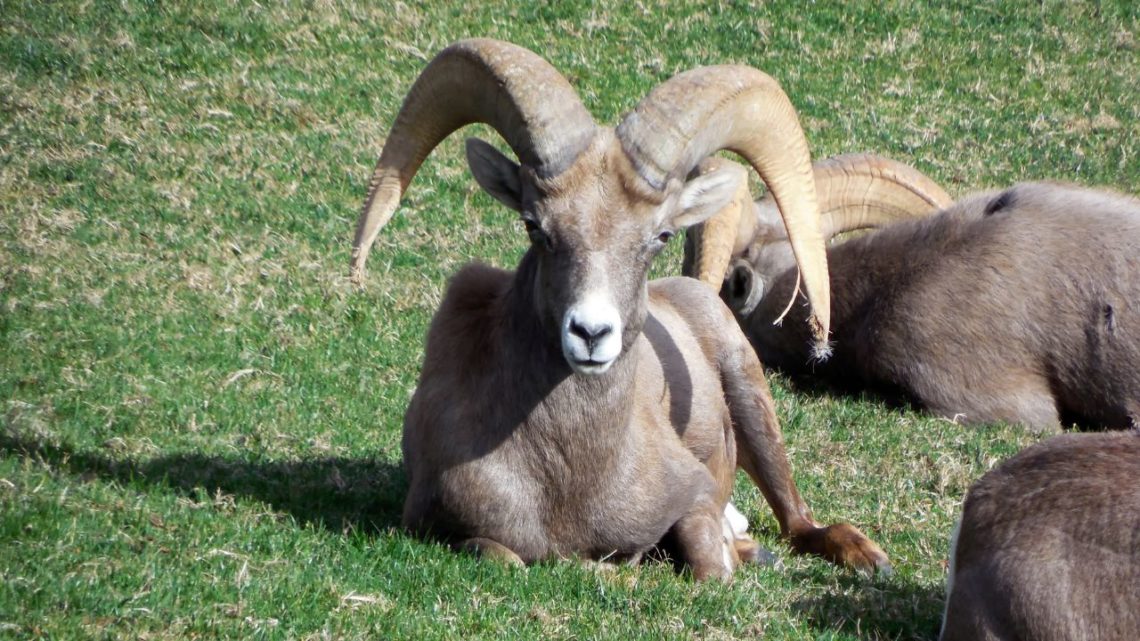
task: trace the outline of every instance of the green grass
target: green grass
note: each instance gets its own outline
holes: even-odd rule
[[[471,258],[511,267],[526,244],[511,215],[479,192],[463,164],[459,135],[431,156],[372,254],[368,284],[359,291],[346,282],[350,238],[369,174],[401,99],[426,59],[455,38],[477,35],[507,39],[539,51],[569,78],[600,122],[614,123],[659,81],[699,64],[735,62],[761,67],[780,80],[799,110],[816,156],[867,150],[914,163],[956,194],[1024,179],[1061,179],[1140,192],[1140,12],[1134,2],[677,2],[289,3],[187,2],[0,2],[0,638],[609,638],[932,639],[940,617],[948,535],[965,488],[993,464],[1035,439],[1013,427],[970,429],[858,399],[795,393],[777,376],[772,380],[799,486],[820,518],[856,522],[881,543],[896,563],[895,576],[869,580],[787,552],[757,491],[741,480],[737,501],[784,563],[780,568],[744,568],[731,585],[697,585],[660,563],[599,573],[565,562],[514,570],[482,563],[398,532],[404,484],[399,447],[402,414],[416,381],[426,327],[449,275]],[[661,275],[679,270],[675,249],[654,268]]]

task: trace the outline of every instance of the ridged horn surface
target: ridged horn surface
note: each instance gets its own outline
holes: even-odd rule
[[[351,278],[361,281],[368,253],[378,234],[390,218],[406,188],[429,153],[448,135],[466,125],[477,122],[491,125],[507,142],[522,164],[532,167],[541,178],[557,176],[590,144],[596,126],[572,87],[558,71],[533,52],[509,43],[487,39],[472,39],[456,42],[439,53],[421,73],[407,95],[388,136],[370,181],[368,196],[358,220],[351,260]]]
[[[951,205],[953,201],[945,190],[928,177],[909,165],[869,154],[848,154],[833,157],[819,162],[814,167],[816,188],[820,203],[823,233],[827,238],[850,231],[881,226],[898,220],[923,217]]]
[[[751,67],[728,65],[699,68],[683,73],[656,87],[617,127],[618,138],[636,170],[650,186],[663,190],[671,179],[682,180],[701,159],[720,150],[730,150],[742,156],[756,170],[778,202],[812,311],[809,322],[817,354],[825,355],[830,315],[829,285],[824,240],[822,236],[808,146],[792,104],[774,78]]]

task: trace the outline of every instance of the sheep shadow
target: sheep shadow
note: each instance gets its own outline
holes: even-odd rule
[[[940,414],[930,411],[917,399],[902,387],[883,381],[854,381],[796,372],[789,372],[776,368],[765,367],[765,375],[796,395],[814,400],[839,399],[865,404],[874,404],[895,412],[908,412],[930,418],[939,418]],[[1111,430],[1133,429],[1139,424],[1126,409],[1115,410],[1111,420],[1090,417],[1063,405],[1058,401],[1059,422],[1064,430],[1082,432],[1099,432]],[[846,365],[842,368],[850,369],[854,366]]]
[[[896,575],[886,579],[870,581],[857,576],[839,577],[839,585],[823,594],[804,598],[793,603],[791,609],[820,634],[840,632],[866,640],[901,639],[932,641],[938,638],[945,599],[944,586],[924,584]],[[810,574],[805,573],[804,582],[812,580]]]
[[[39,460],[57,472],[72,475],[84,481],[99,479],[118,483],[126,487],[145,485],[165,487],[194,501],[216,500],[228,496],[262,501],[277,511],[289,514],[300,523],[338,532],[354,531],[375,535],[398,527],[407,483],[403,470],[399,465],[377,460],[336,457],[266,462],[193,454],[175,454],[144,460],[111,458],[96,452],[80,451],[69,445],[48,443],[38,439],[5,431],[0,433],[0,454]]]
[[[790,392],[813,400],[840,399],[862,403],[876,404],[893,411],[910,411],[920,413],[924,411],[922,406],[902,388],[881,382],[873,383],[861,381],[855,382],[812,373],[792,372],[764,365],[765,376],[771,381],[782,386]]]

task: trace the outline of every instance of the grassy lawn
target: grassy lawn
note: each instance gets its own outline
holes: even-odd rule
[[[347,283],[348,248],[368,177],[402,97],[427,59],[452,40],[477,34],[511,41],[539,51],[568,77],[600,122],[614,123],[658,82],[698,64],[749,63],[777,77],[799,109],[815,156],[867,150],[916,164],[955,195],[1025,179],[1063,179],[1140,193],[1140,9],[1135,2],[663,2],[272,2],[0,1],[0,639],[51,638],[472,638],[933,639],[939,627],[949,533],[965,489],[985,471],[1035,438],[1009,425],[969,429],[862,399],[796,392],[775,375],[774,390],[799,487],[820,518],[858,523],[891,554],[897,574],[870,580],[788,552],[758,491],[741,478],[736,500],[783,565],[743,568],[731,585],[698,585],[660,562],[601,574],[566,562],[504,569],[407,537],[398,528],[405,483],[399,449],[403,411],[416,383],[426,328],[449,275],[469,259],[512,267],[528,242],[513,216],[478,190],[463,161],[459,134],[431,155],[373,252],[363,290]],[[678,273],[680,242],[655,273]]]

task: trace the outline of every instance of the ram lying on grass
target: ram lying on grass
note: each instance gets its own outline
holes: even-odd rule
[[[833,317],[832,358],[818,363],[804,346],[805,333],[800,326],[807,309],[799,304],[787,307],[798,283],[784,235],[771,221],[773,205],[758,206],[745,225],[717,218],[690,246],[684,270],[720,287],[764,363],[795,375],[823,379],[847,389],[873,388],[889,396],[909,400],[934,413],[971,423],[1018,422],[1040,431],[1054,431],[1069,421],[1092,427],[1127,428],[1140,416],[1140,308],[1140,200],[1114,193],[1051,183],[1024,183],[1005,190],[970,196],[950,206],[944,192],[913,169],[871,157],[844,157],[819,169],[816,180],[825,212],[824,235],[884,224],[884,228],[828,248]],[[698,266],[699,255],[727,244],[732,258]]]
[[[1039,641],[1140,639],[1140,490],[1140,433],[1131,431],[1106,434],[1065,434],[1032,446],[990,471],[969,490],[952,545],[947,605],[941,641],[1010,640]]]
[[[738,561],[760,553],[729,501],[737,463],[756,481],[793,548],[861,569],[889,568],[884,552],[851,525],[820,526],[797,493],[759,361],[727,308],[704,286],[682,277],[647,283],[649,262],[679,229],[705,219],[727,204],[739,186],[737,173],[714,171],[688,179],[697,162],[720,149],[732,149],[750,161],[782,203],[811,301],[822,302],[810,318],[811,334],[821,341],[827,332],[827,276],[806,142],[791,103],[769,76],[748,67],[707,67],[679,75],[655,89],[615,130],[596,125],[564,78],[541,58],[524,49],[496,41],[470,40],[452,45],[433,60],[411,88],[382,152],[357,232],[353,255],[353,277],[361,278],[368,250],[423,160],[442,139],[469,122],[487,122],[504,137],[522,163],[518,165],[482,141],[468,141],[468,164],[482,187],[519,214],[532,243],[514,273],[473,263],[454,275],[429,331],[421,378],[404,420],[404,457],[410,485],[402,521],[411,530],[516,564],[563,557],[633,561],[667,536],[698,579],[730,576]]]

